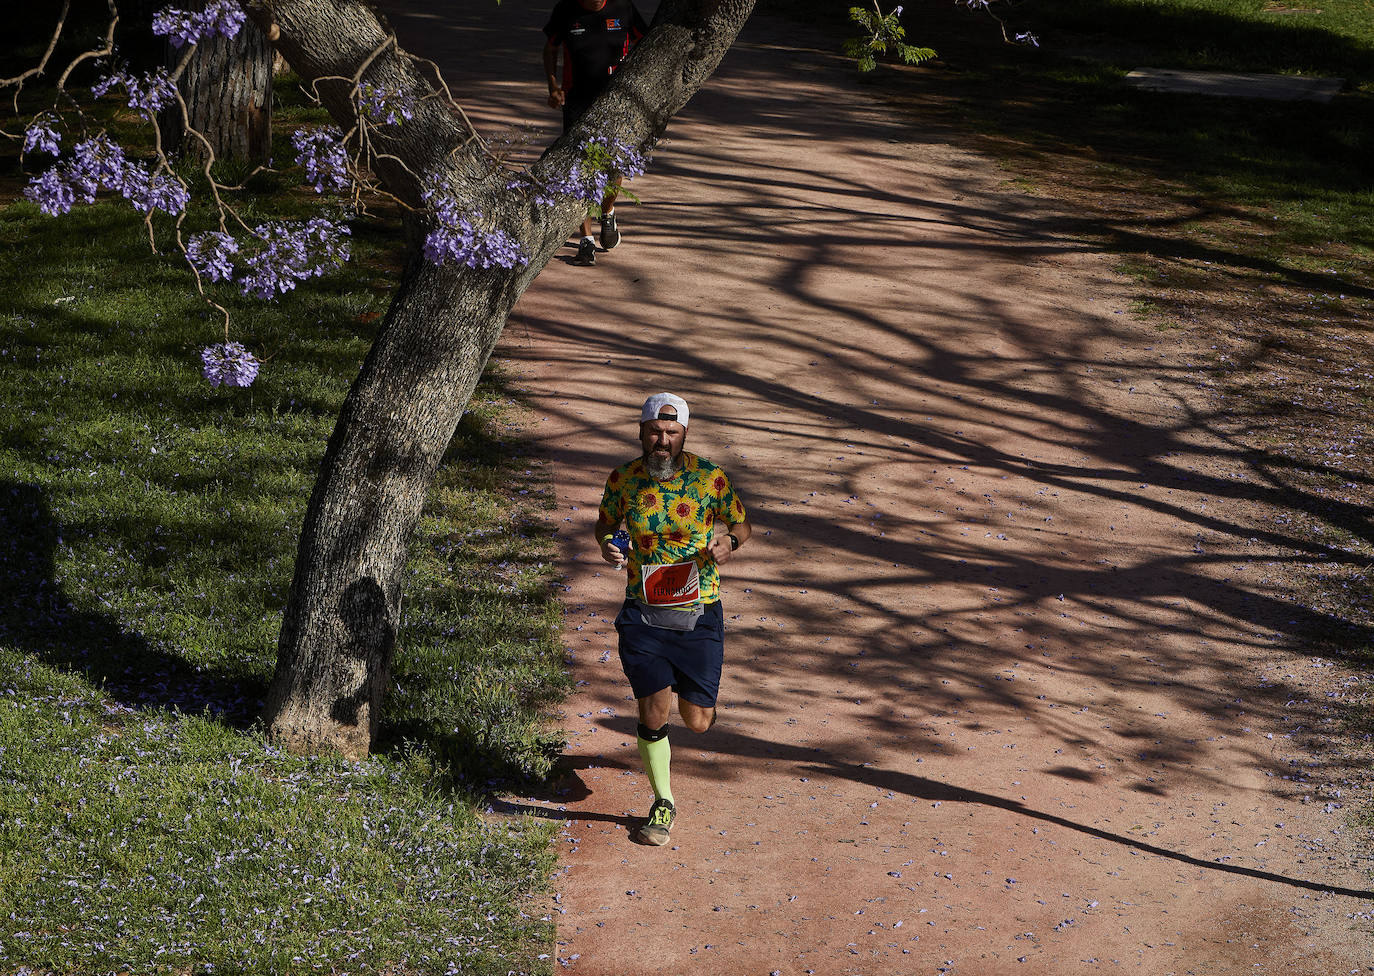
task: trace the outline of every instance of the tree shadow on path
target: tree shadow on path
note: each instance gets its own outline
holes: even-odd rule
[[[880,789],[934,802],[971,804],[1004,810],[1010,813],[1061,827],[1129,848],[1207,870],[1237,875],[1302,889],[1363,899],[1374,899],[1374,890],[1362,890],[1319,883],[1249,867],[1206,860],[1109,831],[1027,806],[1022,802],[905,773],[862,766],[831,759],[821,764],[797,766],[800,771],[842,777]]]
[[[1002,810],[1014,815],[1060,827],[1138,851],[1210,871],[1236,875],[1305,890],[1362,899],[1374,899],[1374,891],[1316,882],[1255,868],[1204,859],[1027,806],[1024,802],[908,773],[842,760],[827,749],[798,747],[751,736],[717,726],[710,734],[710,747],[718,753],[744,757],[767,757],[795,763],[791,770],[800,775],[844,779],[883,791],[937,803],[960,803]],[[560,819],[621,822],[627,819],[581,810],[555,814]],[[554,816],[547,808],[512,803],[524,812],[543,817]],[[1081,778],[1076,770],[1069,770],[1070,778]],[[615,731],[614,723],[604,722],[603,727]]]

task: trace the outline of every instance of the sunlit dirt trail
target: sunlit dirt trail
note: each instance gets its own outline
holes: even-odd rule
[[[1334,729],[1329,667],[1301,651],[1313,616],[1276,597],[1267,575],[1295,549],[1319,554],[1320,544],[1290,536],[1275,514],[1311,501],[1266,483],[1228,433],[1188,337],[1137,321],[1109,256],[1093,252],[1079,217],[1010,188],[995,165],[872,99],[813,35],[761,18],[679,120],[619,215],[624,242],[588,269],[555,260],[520,303],[499,352],[537,408],[535,431],[556,487],[568,654],[578,686],[565,708],[569,772],[554,795],[513,799],[508,806],[562,817],[558,970],[581,974],[1197,973],[1314,976],[1371,971],[1371,880],[1349,853],[1340,799],[1308,776],[1312,748]],[[634,747],[635,709],[615,655],[614,619],[622,585],[589,538],[605,473],[634,453],[638,403],[661,388],[685,395],[694,410],[688,446],[730,470],[749,507],[756,537],[726,569],[727,664],[718,726],[700,737],[674,726],[674,788],[681,812],[669,848],[638,847],[629,833],[652,799]],[[395,13],[402,44],[439,62],[474,115],[489,123],[531,122],[555,133],[538,66],[543,6],[510,0],[457,14]]]

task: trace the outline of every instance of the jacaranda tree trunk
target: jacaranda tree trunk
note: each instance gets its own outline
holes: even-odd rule
[[[377,18],[361,0],[245,0],[250,16],[307,84],[316,81],[326,106],[345,132],[353,127],[352,80],[366,64],[360,80],[409,93],[416,107],[413,120],[374,133],[372,167],[392,194],[418,209],[424,179],[450,186],[465,210],[517,237],[526,248],[530,262],[518,268],[477,270],[428,262],[418,249],[428,225],[419,211],[408,220],[412,254],[377,337],[337,421],[307,510],[265,713],[272,736],[294,752],[337,750],[352,757],[366,754],[375,733],[396,640],[406,546],[432,479],[513,305],[585,214],[585,204],[570,200],[546,207],[507,187],[509,175],[492,166],[474,133],[437,93],[431,76],[398,50]],[[578,127],[555,143],[531,171],[537,179],[566,175],[582,157],[581,142],[592,132],[640,147],[660,135],[670,118],[714,71],[752,10],[754,0],[664,0],[648,32]]]
[[[179,84],[191,127],[205,137],[216,159],[266,164],[271,156],[271,132],[274,54],[265,34],[252,24],[245,24],[233,39],[217,36],[207,38],[197,45]],[[203,162],[207,155],[207,145],[183,127],[179,108],[165,111],[160,118],[167,151]],[[181,0],[181,8],[196,11],[204,9],[207,0]],[[173,65],[181,56],[181,48],[171,51]]]

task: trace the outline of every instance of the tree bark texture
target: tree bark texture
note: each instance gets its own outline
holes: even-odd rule
[[[413,119],[401,125],[372,127],[362,151],[389,191],[414,207],[427,180],[447,185],[475,221],[501,228],[524,243],[531,260],[518,268],[477,270],[429,263],[415,246],[381,328],[337,421],[306,513],[264,716],[273,737],[294,752],[338,751],[350,756],[366,755],[375,734],[396,641],[406,545],[445,450],[515,302],[586,214],[586,202],[570,199],[540,207],[488,158],[476,134],[440,93],[433,68],[407,56],[369,8],[357,0],[247,0],[250,16],[307,84],[316,83],[322,100],[344,132],[357,125],[351,91],[356,80],[411,93],[417,104]],[[536,179],[568,173],[582,158],[582,143],[593,132],[641,147],[651,143],[717,66],[752,10],[754,0],[665,0],[648,32],[577,127],[556,141],[530,171]],[[410,219],[410,239],[421,241],[429,226],[426,214],[418,210]]]
[[[178,84],[191,126],[205,137],[216,159],[267,165],[271,155],[271,133],[274,51],[265,34],[253,22],[247,22],[232,40],[217,35],[198,44]],[[203,163],[207,157],[207,145],[184,128],[179,111],[168,110],[161,119],[168,151]],[[207,0],[190,0],[181,9],[202,10]],[[174,50],[170,53],[174,63],[180,59],[181,52]]]

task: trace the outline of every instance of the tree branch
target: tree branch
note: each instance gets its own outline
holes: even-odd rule
[[[78,65],[86,60],[109,56],[114,52],[114,37],[119,18],[115,0],[106,0],[111,16],[106,35],[105,43],[102,48],[84,52],[76,57],[67,67],[59,79],[56,86],[59,91],[65,92],[65,84]]]
[[[41,75],[55,50],[62,34],[70,8],[70,0],[63,0],[63,5],[54,31],[47,48],[36,66],[11,79],[0,79],[0,88],[14,85],[13,107],[15,114],[19,113],[19,97],[25,81],[29,78]]]

